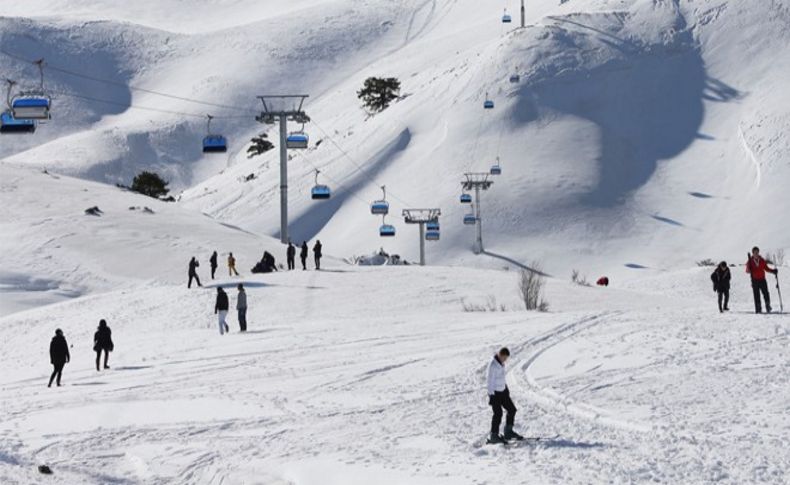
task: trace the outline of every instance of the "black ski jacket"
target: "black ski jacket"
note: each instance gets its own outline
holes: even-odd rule
[[[720,292],[728,291],[730,287],[731,274],[729,268],[722,269],[718,268],[711,274],[711,279],[713,283],[714,290]]]
[[[227,293],[223,292],[217,294],[216,302],[215,307],[215,313],[219,311],[227,311],[229,308],[229,301]]]
[[[65,337],[56,335],[52,338],[50,346],[50,356],[52,364],[63,364],[70,361],[70,355],[67,342]]]

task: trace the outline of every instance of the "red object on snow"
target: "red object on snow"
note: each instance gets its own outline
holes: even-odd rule
[[[609,282],[609,281],[608,277],[604,276],[603,276],[599,278],[596,283],[599,286],[608,286]]]
[[[768,269],[767,263],[764,258],[758,255],[757,257],[750,256],[746,264],[746,272],[750,274],[753,280],[765,280],[766,276],[766,272],[775,273],[775,270]]]

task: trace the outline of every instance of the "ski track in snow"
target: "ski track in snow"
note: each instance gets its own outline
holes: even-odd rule
[[[656,482],[782,483],[788,470],[787,363],[786,349],[790,326],[787,316],[716,315],[686,299],[662,300],[629,292],[574,287],[551,280],[548,296],[558,302],[554,314],[533,314],[521,312],[467,313],[461,310],[460,297],[481,298],[493,290],[515,311],[514,275],[504,272],[451,268],[335,268],[325,272],[288,272],[265,276],[266,286],[250,285],[250,334],[219,337],[210,310],[213,293],[165,286],[107,294],[60,304],[56,315],[45,308],[6,316],[0,328],[8,344],[1,365],[21,369],[0,382],[5,419],[0,429],[0,449],[6,458],[0,469],[10,478],[23,476],[16,470],[46,461],[65,481],[135,483],[284,483],[299,470],[325,467],[310,460],[331,460],[329,475],[351,477],[373,470],[382,483],[399,483],[398,474],[443,483],[497,483],[490,478],[502,473],[539,483]],[[485,402],[484,367],[499,344],[508,344],[514,353],[507,372],[523,434],[546,439],[512,448],[482,446],[490,414]],[[96,373],[85,341],[93,328],[84,316],[110,311],[116,344],[109,372]],[[63,389],[45,389],[47,368],[42,350],[54,326],[64,327],[75,359],[65,369]],[[738,310],[748,308],[743,288],[736,288]],[[474,282],[459,289],[455,280]],[[560,295],[577,302],[561,304]]]

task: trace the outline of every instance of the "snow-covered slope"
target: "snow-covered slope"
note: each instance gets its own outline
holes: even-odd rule
[[[0,245],[3,249],[3,263],[0,272],[0,313],[4,314],[29,307],[87,294],[164,283],[186,283],[187,264],[193,255],[202,263],[203,282],[208,278],[208,260],[212,251],[217,250],[223,262],[229,252],[234,252],[240,270],[247,271],[258,261],[265,250],[279,251],[279,242],[214,220],[204,214],[102,184],[0,164],[0,191],[3,203],[0,207]],[[99,215],[88,215],[83,211],[96,206],[103,212]],[[227,271],[223,263],[218,271]]]
[[[419,267],[358,268],[330,265],[329,271],[287,272],[247,279],[250,332],[230,334],[220,338],[212,312],[214,291],[159,284],[135,291],[117,291],[13,315],[0,319],[1,365],[0,400],[4,415],[0,428],[0,482],[38,483],[35,466],[46,462],[55,472],[52,483],[325,484],[496,484],[504,478],[513,483],[568,484],[611,483],[788,483],[790,434],[787,347],[790,325],[787,315],[751,317],[747,277],[736,273],[731,314],[718,316],[704,269],[674,273],[629,290],[586,288],[551,279],[547,294],[553,313],[524,313],[516,296],[516,272],[461,268]],[[517,426],[526,435],[546,438],[540,443],[508,449],[480,445],[490,423],[484,381],[486,362],[501,344],[512,348],[507,380],[518,409]],[[47,389],[46,346],[54,329],[62,327],[71,346],[72,362],[66,366],[62,389]],[[110,371],[95,372],[90,340],[99,317],[109,320],[115,342]],[[505,311],[469,313],[461,305],[486,307],[492,297],[491,306]],[[220,278],[235,302],[234,279]]]
[[[528,1],[526,30],[499,23],[500,8],[485,1],[386,2],[372,0],[279,2],[191,2],[189,8],[174,0],[156,5],[80,2],[73,8],[46,1],[2,6],[2,46],[26,58],[46,57],[53,65],[120,82],[120,88],[49,70],[48,83],[54,90],[194,115],[190,117],[108,105],[78,98],[58,97],[56,118],[34,137],[2,138],[4,160],[108,182],[128,181],[141,167],[163,171],[177,188],[187,188],[181,203],[247,229],[276,236],[279,228],[277,153],[247,160],[245,139],[265,128],[253,121],[256,94],[286,91],[312,93],[306,108],[315,122],[306,127],[321,146],[291,155],[292,236],[296,239],[321,237],[336,255],[361,254],[381,245],[376,230],[379,220],[367,214],[366,205],[380,194],[379,185],[386,184],[396,215],[406,206],[442,207],[444,218],[442,241],[431,246],[432,262],[499,265],[498,259],[471,257],[472,231],[459,223],[466,208],[457,203],[463,171],[485,171],[499,155],[504,171],[483,202],[486,246],[497,256],[523,261],[541,258],[558,273],[579,266],[592,273],[626,273],[636,266],[661,269],[680,267],[706,257],[736,259],[754,242],[768,248],[790,248],[790,231],[781,223],[788,207],[790,117],[784,83],[790,71],[790,14],[784,2],[746,1]],[[378,116],[367,118],[354,94],[369,74],[400,77],[406,97]],[[205,157],[198,151],[204,113],[232,117],[216,123],[232,139],[230,155]],[[401,234],[385,248],[416,259],[416,231],[390,216]],[[316,205],[307,198],[315,166],[335,189],[333,200]],[[11,78],[31,79],[33,68],[0,54],[0,66]],[[128,85],[239,108],[223,109],[128,89]],[[486,92],[498,103],[493,111],[481,110]],[[242,181],[251,172],[259,177],[251,184]],[[516,71],[522,78],[517,85],[508,81]],[[517,2],[505,2],[515,14]]]

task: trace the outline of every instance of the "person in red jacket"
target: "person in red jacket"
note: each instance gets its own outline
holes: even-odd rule
[[[746,272],[750,273],[755,305],[755,313],[762,313],[760,294],[761,292],[765,302],[766,312],[771,313],[770,296],[766,279],[766,272],[776,274],[778,274],[778,269],[770,269],[765,259],[760,256],[760,251],[758,247],[753,247],[751,256],[749,256],[746,265]]]

